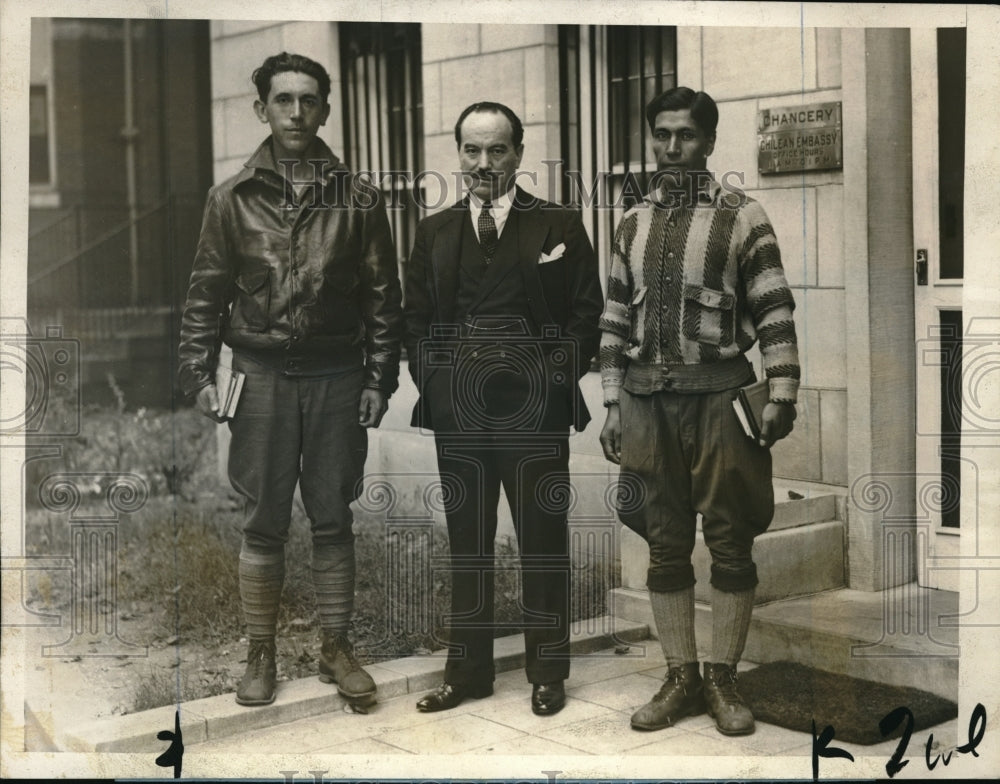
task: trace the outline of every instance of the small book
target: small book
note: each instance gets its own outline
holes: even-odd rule
[[[235,414],[245,379],[245,373],[230,368],[220,364],[217,369],[216,376],[216,385],[219,402],[219,415],[226,418],[232,418]]]
[[[733,401],[733,406],[737,416],[747,436],[755,440],[759,440],[762,427],[764,407],[768,404],[770,392],[767,378],[740,388],[736,397]]]

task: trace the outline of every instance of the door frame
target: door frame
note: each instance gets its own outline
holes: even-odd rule
[[[934,561],[949,561],[959,556],[960,529],[942,526],[942,507],[959,501],[954,489],[941,475],[941,365],[946,352],[953,351],[961,335],[942,334],[940,319],[941,311],[962,311],[963,279],[940,279],[940,226],[938,180],[939,168],[937,38],[937,28],[915,28],[910,30],[910,56],[912,103],[913,235],[916,270],[917,254],[926,251],[927,285],[914,285],[914,315],[916,375],[915,482],[918,539],[926,540],[917,553],[917,579],[920,586],[958,591],[958,570],[934,567]]]

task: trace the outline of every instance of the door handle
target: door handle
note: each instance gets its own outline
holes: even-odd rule
[[[924,286],[928,285],[927,273],[928,259],[928,254],[926,249],[918,249],[916,252],[916,282],[918,286]]]

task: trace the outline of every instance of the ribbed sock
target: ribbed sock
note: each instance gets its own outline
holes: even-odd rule
[[[284,548],[264,550],[250,547],[244,544],[240,552],[238,569],[241,600],[246,624],[248,638],[252,640],[272,640],[276,637],[277,617],[285,571]]]
[[[314,545],[312,553],[312,576],[321,628],[324,632],[337,633],[348,633],[354,604],[355,588],[355,557],[353,542],[347,544],[325,545]]]
[[[694,619],[694,586],[677,591],[665,592],[649,591],[654,620],[663,652],[669,668],[698,661],[696,645]]]
[[[712,662],[735,666],[741,657],[745,646],[753,609],[755,592],[753,588],[744,591],[732,592],[723,591],[713,587],[712,592],[713,637],[712,648]]]

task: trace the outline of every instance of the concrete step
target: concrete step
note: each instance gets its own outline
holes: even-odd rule
[[[840,588],[845,585],[845,524],[840,520],[808,521],[800,519],[794,510],[783,511],[781,522],[754,540],[753,556],[758,568],[759,583],[754,602],[760,604]],[[629,529],[623,529],[620,542],[623,587],[640,590],[645,587],[649,560],[647,543]],[[698,601],[708,601],[711,595],[710,578],[711,557],[699,525],[692,561],[696,576],[695,594]],[[812,513],[825,514],[827,507],[832,508],[833,500],[804,506],[802,510],[809,517]]]
[[[807,495],[808,490],[797,492],[787,487],[778,480],[774,486],[775,510],[768,532],[833,520],[838,517],[837,501],[839,496],[833,493],[820,491],[816,493]]]
[[[755,609],[743,659],[759,663],[790,660],[828,671],[893,684],[919,688],[957,701],[959,656],[957,616],[958,593],[922,588],[913,583],[879,592],[864,592],[847,588],[774,602]],[[657,635],[646,590],[619,588],[609,592],[608,609],[618,617],[650,626],[652,636]],[[696,634],[701,646],[707,647],[712,637],[711,607],[705,602],[696,602]]]

